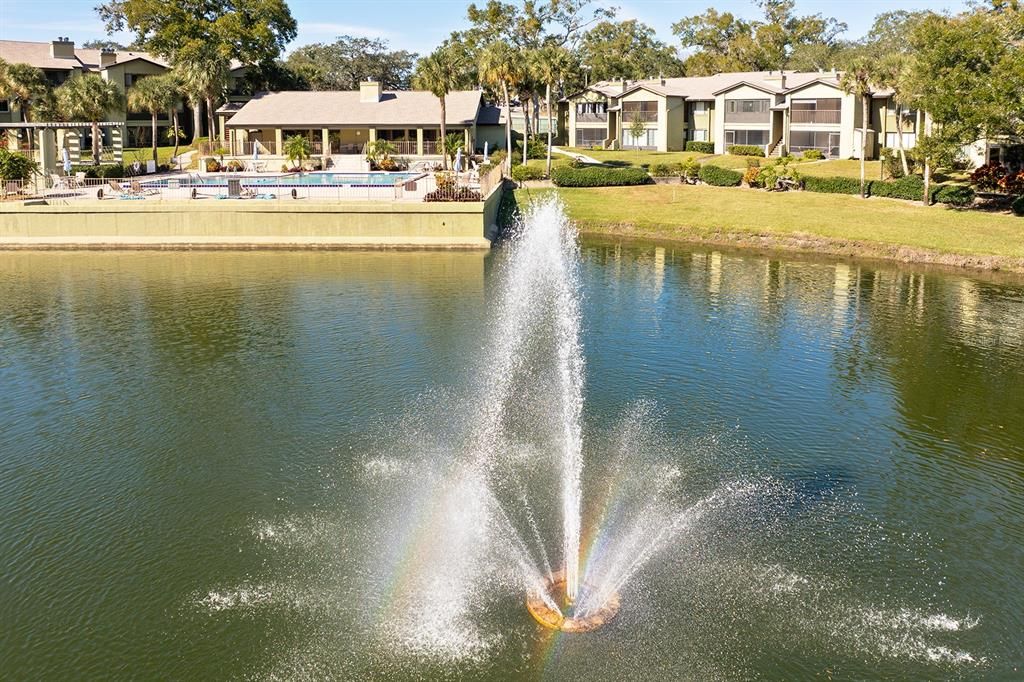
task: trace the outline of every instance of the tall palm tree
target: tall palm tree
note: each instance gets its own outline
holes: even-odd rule
[[[550,177],[552,160],[552,137],[553,133],[552,110],[552,88],[566,79],[570,73],[572,66],[571,55],[568,50],[560,46],[549,45],[542,48],[535,53],[535,59],[532,66],[534,71],[535,78],[545,86],[545,94],[547,113],[547,134],[546,175]]]
[[[893,54],[883,58],[878,67],[879,72],[877,77],[878,85],[892,91],[892,98],[896,105],[896,115],[897,125],[896,130],[897,144],[904,176],[909,175],[909,167],[905,149],[903,133],[905,111],[904,106],[904,96],[903,81],[905,70],[905,56],[901,54]]]
[[[840,79],[840,85],[846,93],[856,95],[861,98],[862,111],[860,170],[860,192],[862,197],[866,197],[866,180],[865,167],[868,144],[867,137],[867,130],[871,114],[872,80],[877,80],[877,62],[865,57],[856,57],[844,70]]]
[[[194,58],[186,55],[174,66],[182,81],[184,90],[188,95],[194,110],[195,131],[193,137],[193,143],[198,141],[201,119],[196,111],[202,102],[206,105],[209,137],[212,141],[215,136],[214,105],[224,96],[230,76],[230,63],[228,59],[215,55],[204,55]]]
[[[512,145],[510,99],[509,92],[522,77],[522,67],[517,55],[513,49],[503,42],[494,42],[483,50],[480,56],[479,65],[480,78],[482,82],[494,88],[500,88],[506,117],[506,163],[508,171],[511,172],[512,162]]]
[[[58,106],[65,116],[71,118],[91,121],[93,165],[99,165],[101,144],[99,121],[107,117],[109,111],[124,106],[124,95],[114,83],[94,74],[73,76],[57,89]]]
[[[19,108],[24,122],[29,122],[33,104],[45,98],[49,90],[49,85],[42,70],[25,63],[4,63],[0,64],[0,99],[5,99]]]
[[[462,51],[451,45],[444,45],[422,59],[418,62],[413,80],[414,87],[429,91],[437,97],[440,103],[440,142],[444,142],[446,135],[446,95],[465,84],[468,63]],[[447,170],[447,155],[442,153],[442,165]]]
[[[157,120],[159,115],[171,109],[175,106],[177,98],[177,86],[173,76],[168,74],[150,76],[136,81],[128,91],[127,100],[128,108],[133,111],[145,111],[151,115],[152,151],[154,163],[158,162],[158,149]]]

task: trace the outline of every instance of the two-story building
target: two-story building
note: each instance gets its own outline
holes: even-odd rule
[[[865,114],[860,98],[843,90],[836,72],[767,71],[726,73],[703,77],[666,78],[637,81],[599,82],[562,100],[567,144],[578,147],[635,148],[663,151],[684,150],[688,141],[713,142],[717,153],[724,153],[732,144],[761,146],[767,154],[798,153],[815,148],[829,158],[860,158],[860,128]],[[868,158],[876,158],[882,146],[896,146],[896,108],[888,91],[880,88],[872,95],[868,126]],[[920,117],[916,112],[903,112],[903,145],[913,147]],[[636,121],[644,124],[640,133]]]

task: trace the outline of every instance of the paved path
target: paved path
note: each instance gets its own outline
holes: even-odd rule
[[[552,152],[555,153],[565,155],[587,164],[602,164],[599,160],[593,158],[585,155],[567,151],[557,147],[552,147]]]

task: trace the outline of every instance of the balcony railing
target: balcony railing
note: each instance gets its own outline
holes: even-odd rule
[[[823,124],[841,124],[841,110],[800,110],[796,109],[791,111],[791,123],[798,123]]]
[[[733,112],[725,111],[725,123],[769,123],[771,115],[769,111],[757,112]]]
[[[637,121],[644,122],[658,122],[658,111],[637,111],[623,110],[622,115],[623,122],[630,123]]]
[[[577,113],[576,117],[576,121],[586,123],[592,122],[597,123],[606,123],[608,120],[608,115],[605,111],[604,113]]]

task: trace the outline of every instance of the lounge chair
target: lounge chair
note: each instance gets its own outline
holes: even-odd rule
[[[71,189],[69,182],[70,178],[63,177],[55,173],[50,173],[51,181],[51,189],[60,190],[67,190]]]
[[[86,174],[84,171],[80,171],[75,174],[74,182],[76,187],[84,187],[86,183]]]
[[[114,194],[120,196],[126,196],[131,194],[131,189],[126,189],[116,180],[108,179],[107,183],[109,188],[109,191]]]
[[[143,187],[139,181],[133,180],[130,185],[130,194],[141,196],[148,195],[159,194],[159,190],[151,187]]]

